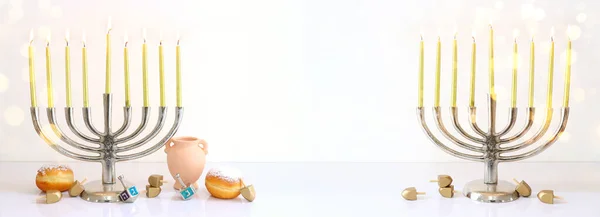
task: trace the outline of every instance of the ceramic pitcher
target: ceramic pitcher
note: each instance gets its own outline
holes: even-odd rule
[[[181,178],[186,185],[190,185],[191,184],[197,187],[196,182],[202,174],[205,164],[208,145],[205,140],[193,137],[185,137],[175,137],[170,139],[165,145],[165,152],[167,155],[167,162],[170,173],[175,180],[175,174],[180,174]],[[174,188],[179,190],[182,186],[176,181],[174,181]]]

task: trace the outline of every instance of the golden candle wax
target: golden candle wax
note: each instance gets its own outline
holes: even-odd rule
[[[511,107],[514,108],[516,107],[517,97],[517,79],[518,59],[518,49],[517,40],[518,32],[516,29],[514,32],[513,58],[512,77],[512,86],[511,103]]]
[[[125,91],[125,105],[126,107],[130,107],[131,103],[130,104],[130,100],[129,75],[129,65],[128,48],[128,44],[127,35],[125,35],[124,54],[124,71]]]
[[[489,47],[489,89],[490,87],[489,94],[493,96],[495,92],[494,85],[494,33],[492,25],[490,23],[489,27],[490,35],[489,42],[490,40]]]
[[[452,59],[453,57],[452,74],[452,86],[451,101],[451,105],[452,107],[456,107],[456,103],[457,99],[456,95],[457,93],[457,48],[456,31],[454,36],[453,43],[453,54]]]
[[[551,39],[549,63],[548,72],[548,81],[547,104],[547,108],[552,108],[552,99],[553,85],[553,81],[554,61],[554,40],[552,35]],[[554,31],[554,27],[552,30],[552,34]]]
[[[30,35],[28,51],[29,61],[28,59],[29,65],[29,73],[30,93],[31,107],[37,107],[36,92],[35,76],[34,61],[34,53],[32,43],[33,45],[33,30],[30,30]]]
[[[142,55],[142,59],[143,87],[143,97],[144,107],[148,107],[149,106],[148,89],[148,82],[147,55],[147,50],[146,35],[146,31],[147,30],[143,29],[143,36]]]
[[[54,107],[53,94],[52,80],[51,63],[51,55],[49,46],[50,40],[50,36],[49,34],[47,38],[46,55],[46,69],[47,87],[48,105],[49,109]]]
[[[441,61],[441,40],[439,36],[438,35],[437,48],[436,58],[435,85],[435,92],[434,105],[435,107],[439,107],[440,103],[440,81]]]
[[[418,107],[423,107],[423,94],[424,88],[423,90],[424,78],[424,44],[423,37],[421,34],[420,39],[420,46],[419,63],[418,92]]]
[[[105,88],[105,93],[107,93],[107,94],[111,92],[111,39],[110,41],[111,21],[109,16],[108,29],[107,27],[106,40],[106,69]]]
[[[67,107],[71,107],[71,78],[70,61],[70,57],[69,38],[69,31],[67,31],[65,37],[66,46],[65,47],[65,75],[66,95],[66,105]]]
[[[177,40],[176,51],[176,87],[177,103],[177,107],[182,107],[182,95],[181,91],[182,91],[181,77],[180,50],[180,44],[179,36]]]
[[[475,90],[476,70],[476,49],[475,32],[473,32],[472,39],[473,40],[472,45],[472,51],[471,70],[470,90],[470,101],[469,105],[470,107],[474,107],[475,105]]]
[[[160,106],[164,107],[165,105],[166,107],[165,96],[165,90],[164,71],[164,65],[163,50],[162,39],[159,43],[159,72],[160,100]]]
[[[564,90],[565,94],[564,96],[563,107],[569,107],[570,84],[571,72],[571,67],[572,61],[571,63],[572,53],[572,48],[571,41],[570,37],[568,38],[567,49],[566,61],[565,80],[565,85]]]
[[[82,52],[82,68],[83,76],[82,74],[83,90],[83,106],[85,107],[89,107],[88,92],[88,73],[87,54],[86,41],[85,37],[85,33],[84,31],[82,38],[82,45],[83,43]]]
[[[530,50],[530,63],[529,82],[529,107],[534,107],[534,83],[535,59],[535,47],[534,38],[533,35],[531,39]]]

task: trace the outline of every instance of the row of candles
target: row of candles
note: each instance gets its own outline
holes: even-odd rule
[[[143,32],[142,59],[143,104],[145,108],[149,106],[148,85],[148,70],[146,32],[144,28]],[[29,56],[29,68],[31,107],[37,107],[35,84],[34,55],[33,46],[33,31],[31,31],[28,50]],[[65,35],[65,57],[66,101],[67,107],[71,107],[71,82],[69,32],[67,31]],[[109,21],[106,37],[106,49],[105,94],[111,93],[111,26]],[[46,70],[48,102],[48,107],[54,107],[53,95],[51,62],[50,47],[50,35],[48,35],[46,43]],[[85,34],[83,34],[82,60],[83,82],[83,107],[89,107],[88,92],[88,75],[87,52]],[[129,75],[129,65],[128,40],[126,35],[123,51],[124,59],[125,101],[125,106],[129,107],[131,104],[130,100]],[[160,96],[160,106],[166,106],[165,91],[164,72],[163,44],[161,39],[159,43],[159,74]],[[176,47],[176,97],[177,107],[182,107],[181,82],[180,49],[180,41],[178,36]]]
[[[554,64],[554,28],[551,29],[552,34],[550,44],[548,78],[547,107],[552,108],[552,99]],[[518,33],[516,30],[514,36],[513,55],[512,78],[511,107],[516,107],[517,95],[517,67],[518,54],[517,37]],[[494,31],[492,25],[489,25],[489,32],[490,36],[489,41],[489,92],[490,96],[495,97],[494,82]],[[567,44],[565,79],[565,93],[563,103],[563,107],[568,107],[569,103],[570,82],[571,72],[571,40],[569,36]],[[441,58],[441,41],[438,35],[436,58],[435,79],[435,91],[434,106],[437,107],[440,105],[440,80]],[[529,82],[529,107],[534,107],[534,73],[535,69],[534,65],[535,57],[535,43],[532,35],[530,46],[530,59]],[[472,47],[470,93],[469,107],[475,107],[475,85],[476,63],[476,45],[475,36],[473,35]],[[455,33],[453,41],[453,53],[451,106],[456,107],[457,79],[457,41]],[[423,91],[424,69],[424,46],[423,37],[421,34],[420,46],[418,96],[418,106],[423,107]]]

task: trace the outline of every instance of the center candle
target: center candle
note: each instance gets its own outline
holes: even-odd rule
[[[129,66],[128,47],[128,39],[126,34],[125,33],[124,56],[124,71],[125,91],[125,105],[126,107],[130,107],[130,98],[129,79]]]
[[[110,38],[111,24],[111,20],[109,16],[108,26],[106,36],[106,66],[105,91],[107,94],[111,92],[111,42]]]
[[[494,33],[492,25],[491,26],[491,22],[489,26],[490,35],[489,54],[489,92],[490,96],[494,96],[495,95],[494,82]]]

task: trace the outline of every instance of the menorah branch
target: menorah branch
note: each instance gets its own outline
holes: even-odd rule
[[[434,107],[433,110],[437,127],[444,137],[446,138],[455,144],[460,147],[474,152],[483,153],[483,149],[480,147],[474,146],[461,141],[452,135],[446,128],[442,120],[440,107]]]
[[[116,161],[121,161],[132,160],[140,158],[149,155],[162,148],[166,144],[168,140],[172,138],[173,136],[177,131],[181,123],[183,115],[183,107],[176,107],[176,111],[175,112],[176,116],[172,126],[168,133],[157,143],[151,147],[145,150],[138,153],[131,154],[125,155],[116,155]]]
[[[501,131],[497,134],[499,138],[505,135],[511,131],[514,126],[516,122],[517,114],[517,108],[510,108],[509,113],[509,118],[507,126]]]
[[[535,108],[533,107],[528,107],[527,114],[526,116],[528,117],[526,125],[516,134],[510,137],[506,138],[501,138],[498,144],[504,144],[509,142],[514,141],[521,138],[522,137],[529,131],[532,126],[534,122],[535,114]]]
[[[144,107],[146,106],[142,107],[142,118],[140,123],[136,130],[129,135],[122,138],[117,138],[115,141],[116,144],[119,144],[127,142],[133,139],[142,133],[143,131],[146,127],[148,123],[150,113],[150,107]]]
[[[482,130],[481,129],[478,125],[476,121],[476,107],[469,107],[469,117],[470,125],[473,131],[474,131],[478,134],[483,137],[487,137],[487,133]]]
[[[536,148],[527,152],[518,155],[508,156],[500,156],[499,159],[501,162],[505,162],[516,161],[526,159],[534,156],[542,152],[548,148],[558,140],[559,136],[563,133],[566,128],[568,122],[569,112],[569,108],[562,108],[560,126],[555,132],[543,145],[539,146]]]
[[[92,133],[97,136],[102,136],[102,133],[97,130],[93,125],[92,119],[91,116],[91,108],[89,107],[84,107],[83,109],[82,107],[83,113],[83,117],[85,125],[91,133]]]
[[[73,112],[72,107],[66,107],[65,110],[65,116],[67,124],[70,130],[77,136],[81,139],[87,142],[94,143],[96,144],[100,142],[100,140],[95,138],[90,137],[82,133],[74,124]]]
[[[553,114],[553,110],[552,108],[548,108],[546,112],[546,116],[543,124],[536,134],[531,138],[519,144],[507,147],[500,147],[499,150],[501,153],[505,153],[520,150],[526,148],[531,145],[533,144],[543,137],[546,133],[550,126]]]
[[[451,107],[451,115],[453,123],[454,128],[464,137],[473,142],[481,144],[482,143],[484,143],[484,139],[478,138],[467,133],[461,125],[458,119],[458,111],[457,107]]]
[[[100,148],[96,148],[85,145],[77,142],[71,139],[66,135],[63,132],[57,122],[54,108],[47,108],[47,114],[49,121],[51,127],[55,135],[64,142],[72,147],[73,147],[80,150],[94,153],[98,153],[102,150]]]
[[[96,162],[102,160],[101,156],[91,156],[78,154],[63,148],[46,136],[44,132],[42,130],[40,126],[39,119],[39,112],[37,107],[32,107],[31,106],[30,111],[32,118],[33,125],[36,132],[44,141],[47,144],[53,149],[63,155],[67,157],[72,158],[78,160],[93,162]]]
[[[452,149],[447,146],[440,141],[433,135],[428,127],[426,122],[425,119],[424,109],[423,107],[419,107],[418,106],[417,111],[419,118],[419,123],[421,124],[422,128],[427,135],[439,148],[448,153],[456,157],[463,159],[474,161],[483,161],[483,155],[475,155],[463,153]]]
[[[158,135],[165,123],[166,119],[165,116],[166,118],[167,107],[159,107],[159,109],[158,114],[159,112],[158,120],[153,130],[146,136],[138,141],[128,145],[122,146],[117,146],[116,148],[116,152],[123,152],[135,149],[142,146],[151,140]],[[117,144],[119,144],[119,142],[117,139]]]
[[[123,123],[121,127],[115,132],[113,133],[115,137],[117,137],[124,133],[128,128],[130,124],[131,120],[131,107],[123,107]]]

